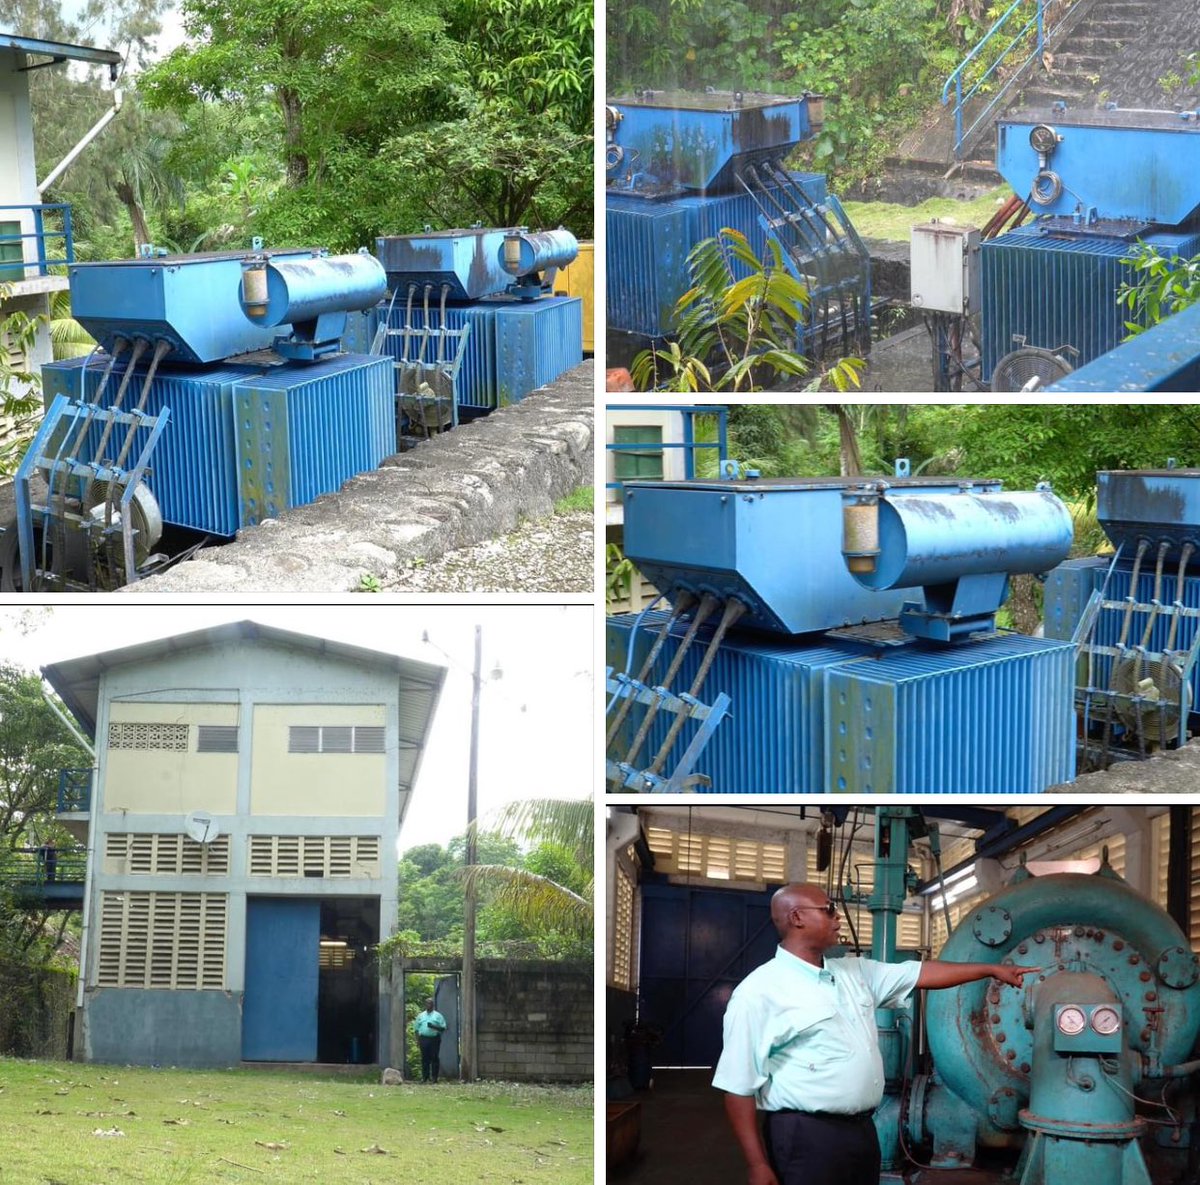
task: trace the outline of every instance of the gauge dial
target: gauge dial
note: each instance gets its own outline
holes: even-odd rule
[[[1104,1006],[1095,1010],[1092,1015],[1091,1022],[1093,1028],[1098,1034],[1106,1036],[1117,1032],[1121,1026],[1121,1018],[1119,1013],[1114,1007]]]
[[[1068,1036],[1074,1036],[1082,1032],[1086,1025],[1086,1016],[1082,1009],[1076,1006],[1066,1006],[1060,1010],[1057,1019],[1057,1025],[1060,1031]]]
[[[1038,124],[1029,132],[1029,143],[1036,152],[1048,154],[1053,152],[1059,143],[1059,136],[1052,126],[1044,124]]]

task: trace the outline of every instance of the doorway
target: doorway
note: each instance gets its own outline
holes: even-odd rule
[[[420,1055],[416,1037],[412,1029],[412,1021],[423,1008],[428,997],[433,996],[435,1010],[441,1013],[447,1024],[439,1049],[440,1077],[457,1079],[460,1075],[460,973],[405,972],[403,984],[403,998],[405,1006],[405,1078],[414,1081],[420,1078]]]
[[[341,898],[249,897],[247,901],[245,994],[243,999],[242,1058],[247,1061],[365,1064],[375,1062],[378,1042],[378,976],[372,951],[379,938],[379,898]]]

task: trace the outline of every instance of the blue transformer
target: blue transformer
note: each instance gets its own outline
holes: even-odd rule
[[[982,373],[988,379],[1002,357],[1022,345],[1064,354],[1072,366],[1082,367],[1115,348],[1127,335],[1128,311],[1117,303],[1118,288],[1133,275],[1124,261],[1138,240],[1154,246],[1162,255],[1189,258],[1200,253],[1200,183],[1200,122],[1194,112],[1129,111],[1113,107],[1093,110],[1038,109],[1013,112],[998,123],[997,168],[1019,196],[1027,198],[1034,222],[981,243]]]
[[[629,789],[681,789],[656,782],[673,744],[685,774],[702,773],[711,792],[1034,793],[1073,778],[1075,766],[1073,695],[1075,649],[1071,643],[995,631],[993,622],[1010,572],[1046,571],[1068,554],[1072,535],[1069,512],[1049,491],[1005,494],[993,480],[805,478],[625,483],[625,553],[672,604],[672,611],[608,619],[608,664],[613,671],[608,744],[610,781]]]
[[[1045,586],[1045,636],[1088,642],[1091,670],[1080,668],[1080,692],[1086,684],[1102,692],[1111,688],[1114,658],[1123,663],[1122,655],[1146,654],[1139,675],[1156,683],[1152,695],[1178,693],[1157,655],[1174,655],[1174,666],[1186,673],[1189,712],[1194,726],[1200,701],[1200,665],[1187,666],[1186,657],[1200,640],[1200,470],[1108,471],[1097,473],[1097,516],[1117,551],[1112,557],[1085,557],[1068,561],[1051,571]],[[1148,741],[1154,745],[1158,721],[1149,723]],[[1167,721],[1173,727],[1167,741],[1174,742],[1175,721]],[[1098,597],[1100,609],[1088,605]]]
[[[158,372],[147,397],[146,411],[155,416],[168,405],[171,418],[155,449],[153,466],[147,482],[167,523],[223,537],[340,488],[351,476],[373,469],[395,451],[394,400],[390,362],[385,358],[344,354],[305,366],[240,364]],[[48,407],[58,394],[89,401],[96,397],[104,367],[97,362],[76,358],[43,366],[44,396]],[[112,406],[118,383],[110,381],[100,406]],[[98,423],[89,430],[93,447],[102,432]],[[142,363],[132,382],[138,387],[146,369]],[[147,430],[139,429],[135,440],[139,443]]]
[[[1002,633],[954,651],[919,642],[894,650],[871,651],[851,641],[816,634],[792,639],[740,630],[721,644],[704,686],[706,695],[729,694],[733,707],[704,749],[699,766],[711,779],[710,793],[1035,793],[1074,777],[1073,645]],[[606,663],[625,670],[634,615],[618,615],[608,620]],[[652,611],[638,630],[629,669],[638,669],[668,614]],[[677,622],[648,682],[660,683],[686,629]],[[653,753],[662,743],[672,722],[661,712],[651,726],[647,748]],[[689,650],[676,680],[686,687],[696,675],[701,653]],[[635,708],[616,747],[623,746],[644,718]],[[678,746],[690,744],[699,726],[691,720],[684,725]]]
[[[412,391],[418,379],[432,378],[433,395],[448,403],[452,396],[454,418],[460,409],[479,412],[514,403],[580,363],[583,358],[583,312],[580,298],[545,295],[542,279],[573,260],[578,249],[575,237],[563,229],[532,233],[523,228],[491,229],[477,227],[377,238],[376,254],[383,267],[393,296],[375,314],[380,333],[378,349],[395,360],[401,391]]]
[[[804,323],[798,326],[798,347],[816,358],[833,351],[869,351],[870,270],[867,252],[837,200],[827,193],[824,176],[792,172],[784,166],[788,154],[820,127],[824,101],[817,95],[788,96],[709,90],[701,93],[648,91],[607,100],[606,270],[607,327],[653,341],[673,333],[675,303],[692,286],[685,261],[695,245],[727,227],[744,234],[758,258],[766,258],[768,239],[778,244],[785,267],[808,287],[811,300]],[[741,264],[734,264],[735,277],[747,274]]]

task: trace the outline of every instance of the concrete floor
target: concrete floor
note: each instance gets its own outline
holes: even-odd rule
[[[633,1093],[626,1101],[635,1101],[641,1104],[641,1131],[638,1152],[628,1164],[607,1173],[608,1181],[629,1185],[726,1185],[745,1180],[745,1164],[725,1118],[722,1094],[711,1086],[712,1070],[656,1070],[651,1089]]]

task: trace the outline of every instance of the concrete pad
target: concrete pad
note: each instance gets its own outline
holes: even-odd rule
[[[417,560],[430,561],[448,552],[512,531],[522,520],[546,517],[558,499],[593,481],[593,363],[588,361],[521,401],[385,460],[380,469],[351,478],[340,491],[241,532],[232,543],[206,550],[166,572],[119,590],[126,595],[223,592],[348,592],[358,590],[365,575],[386,585]]]
[[[1200,741],[1194,741],[1183,747],[1142,761],[1124,762],[1107,770],[1082,775],[1074,783],[1062,784],[1049,788],[1048,792],[1116,794],[1120,793],[1193,794],[1200,792]]]

